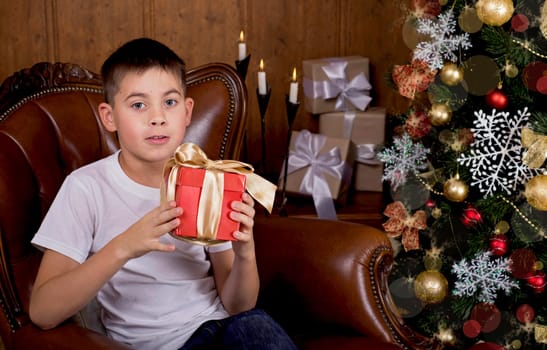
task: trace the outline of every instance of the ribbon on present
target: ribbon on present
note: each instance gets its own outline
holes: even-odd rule
[[[376,145],[372,144],[358,144],[356,146],[357,152],[356,157],[356,161],[363,164],[372,165],[378,165],[382,163],[376,159],[376,150],[375,152]],[[344,112],[344,116],[343,137],[350,139],[353,128],[354,121],[356,117],[356,112]]]
[[[348,109],[346,103],[347,100],[354,106],[360,110],[365,110],[372,99],[369,95],[369,90],[371,89],[371,85],[362,71],[350,80],[347,77],[346,73],[347,61],[335,61],[321,67],[328,79],[321,81],[315,81],[306,77],[303,82],[304,89],[308,97],[315,99],[324,99],[324,100],[336,98],[335,107],[335,111],[343,111]]]
[[[401,201],[396,201],[387,206],[383,214],[389,218],[383,225],[384,228],[388,237],[395,238],[402,235],[402,244],[405,250],[406,251],[419,249],[419,239],[418,230],[422,230],[427,228],[427,215],[425,211],[421,210],[416,211],[412,216],[408,213],[404,205]]]
[[[240,174],[246,176],[246,191],[270,213],[272,210],[277,186],[254,173],[253,167],[246,163],[234,160],[210,160],[202,149],[194,143],[184,143],[177,148],[173,156],[164,164],[164,177],[167,181],[162,182],[161,197],[162,202],[174,200],[178,171],[180,167],[199,168],[206,170],[202,189],[199,201],[197,223],[197,241],[203,241],[214,240],[221,219],[222,203],[224,191],[224,172],[228,172]]]
[[[302,130],[296,137],[294,143],[294,150],[289,151],[288,165],[288,169],[287,173],[290,174],[300,169],[308,168],[301,182],[299,190],[302,193],[311,194],[318,217],[328,219],[337,219],[334,203],[326,177],[327,175],[341,180],[346,165],[341,156],[339,147],[335,146],[327,151],[320,153],[325,144],[327,137],[320,134],[313,134],[307,130]]]
[[[521,138],[521,143],[524,148],[527,148],[527,150],[523,155],[522,162],[531,168],[540,168],[544,163],[547,158],[547,135],[544,135],[536,133],[532,130],[526,127],[522,129]]]
[[[376,149],[377,145],[373,144],[359,144],[355,146],[357,150],[356,161],[363,164],[370,165],[378,165],[383,164],[376,157],[377,154]]]

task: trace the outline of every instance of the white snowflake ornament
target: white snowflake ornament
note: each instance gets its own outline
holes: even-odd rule
[[[474,136],[470,151],[459,156],[457,160],[461,165],[469,167],[473,180],[470,185],[475,186],[487,197],[491,196],[498,192],[504,192],[509,195],[515,192],[518,185],[523,184],[540,172],[535,169],[531,169],[522,162],[522,156],[525,151],[521,143],[521,129],[527,125],[530,114],[526,108],[513,116],[508,112],[493,110],[489,115],[481,110],[475,113],[474,126],[471,130]]]
[[[420,143],[414,143],[410,136],[406,133],[399,137],[394,137],[394,142],[392,148],[387,148],[378,153],[376,158],[385,164],[382,181],[390,181],[393,188],[395,189],[406,182],[408,175],[417,172],[418,169],[423,169],[427,168],[427,155],[430,151]]]
[[[509,275],[509,266],[507,258],[500,258],[490,259],[491,253],[486,251],[476,255],[473,260],[468,262],[465,258],[452,266],[452,272],[456,274],[457,278],[453,294],[457,296],[473,296],[478,293],[479,302],[494,303],[499,289],[509,296],[511,290],[519,286]]]
[[[413,53],[414,60],[422,60],[428,63],[430,69],[442,69],[445,60],[456,62],[457,57],[454,51],[461,49],[467,49],[472,47],[468,33],[458,34],[454,34],[456,27],[456,22],[454,14],[451,10],[439,15],[437,19],[420,18],[417,22],[417,32],[431,36],[429,40],[418,43]]]

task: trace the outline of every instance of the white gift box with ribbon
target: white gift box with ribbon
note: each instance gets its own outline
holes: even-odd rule
[[[336,219],[335,203],[344,204],[348,190],[351,184],[351,178],[353,171],[352,167],[354,155],[354,148],[349,139],[328,137],[324,135],[312,133],[308,130],[292,131],[290,142],[286,189],[287,193],[306,195],[312,197],[318,217],[326,219]],[[279,189],[283,186],[283,177],[281,175]],[[280,174],[284,174],[283,168]]]
[[[304,106],[307,111],[314,114],[319,114],[328,112],[356,110],[365,111],[372,98],[370,96],[371,85],[369,81],[369,59],[361,56],[347,56],[345,57],[336,57],[306,60],[303,61],[303,74]]]
[[[319,116],[319,133],[329,137],[346,138],[351,140],[355,148],[355,161],[353,179],[353,185],[356,191],[382,191],[383,187],[381,178],[383,174],[383,164],[376,159],[376,149],[385,142],[386,109],[383,107],[371,107],[363,112],[356,111],[324,113]]]

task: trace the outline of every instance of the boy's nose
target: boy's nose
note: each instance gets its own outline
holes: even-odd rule
[[[166,121],[164,118],[155,118],[150,121],[150,124],[154,126],[163,125],[167,122]]]
[[[150,120],[150,125],[154,126],[158,126],[166,124],[166,119],[162,110],[156,110],[151,112],[153,113]]]

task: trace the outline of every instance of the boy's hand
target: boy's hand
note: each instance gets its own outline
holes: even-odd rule
[[[116,238],[123,252],[127,255],[129,259],[141,256],[151,251],[174,251],[176,246],[160,243],[159,238],[177,227],[180,223],[179,217],[182,213],[182,208],[176,206],[175,200],[162,204],[148,213],[130,227]]]
[[[233,242],[233,246],[235,254],[243,257],[249,254],[254,255],[254,248],[253,231],[255,211],[254,208],[254,199],[247,193],[243,193],[242,200],[241,202],[237,201],[232,202],[231,206],[233,210],[230,214],[230,218],[241,223],[239,231],[234,231],[233,236],[238,240]]]

